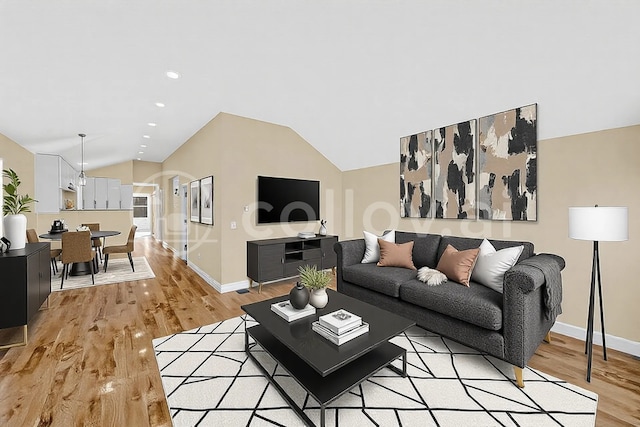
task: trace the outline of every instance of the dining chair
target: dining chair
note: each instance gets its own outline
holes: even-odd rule
[[[134,249],[134,243],[135,233],[137,229],[137,225],[132,225],[128,236],[127,243],[123,245],[106,246],[103,248],[104,260],[104,270],[106,273],[108,263],[109,255],[115,253],[127,253],[131,266],[133,272],[135,272],[134,266],[131,253]]]
[[[95,269],[97,272],[98,268],[98,262],[102,262],[103,257],[102,253],[102,249],[103,244],[100,238],[92,238],[91,243],[92,241],[92,248],[95,250],[98,257],[94,258]],[[82,226],[86,226],[92,232],[96,231],[100,231],[100,223],[83,223]]]
[[[73,232],[69,231],[62,234],[62,253],[61,258],[63,265],[61,284],[60,289],[62,289],[65,277],[68,277],[69,269],[69,265],[73,263],[90,263],[91,267],[91,272],[92,284],[95,284],[94,273],[94,263],[95,253],[91,245],[91,236],[90,231],[85,231]]]
[[[50,259],[52,270],[54,274],[58,272],[57,263],[57,258],[61,255],[62,251],[60,248],[51,248],[50,251]],[[39,243],[39,238],[35,230],[36,229],[27,229],[26,232],[27,243]]]

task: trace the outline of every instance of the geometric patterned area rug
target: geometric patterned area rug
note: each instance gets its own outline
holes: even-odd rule
[[[135,272],[133,272],[128,258],[120,258],[110,259],[108,265],[107,272],[103,272],[104,264],[99,264],[98,272],[94,274],[95,285],[92,283],[90,274],[78,276],[73,276],[69,275],[64,281],[63,288],[60,290],[61,274],[62,268],[59,264],[59,273],[51,277],[51,291],[61,291],[86,287],[138,280],[146,279],[156,277],[145,257],[133,257]]]
[[[515,386],[511,365],[414,326],[391,341],[407,349],[407,377],[403,378],[389,369],[383,369],[330,404],[326,410],[326,426],[594,426],[598,395],[530,368],[524,370],[525,389]],[[255,322],[247,315],[153,340],[155,354],[174,426],[296,426],[304,424],[244,352],[244,325],[252,326]],[[316,425],[320,422],[319,405],[266,353],[254,343],[251,351]],[[394,364],[401,368],[397,360]]]

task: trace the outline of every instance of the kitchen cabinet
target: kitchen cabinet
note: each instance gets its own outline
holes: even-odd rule
[[[133,209],[133,185],[129,184],[122,184],[120,188],[120,209],[129,210]]]
[[[99,177],[87,177],[87,183],[83,190],[83,200],[82,209],[87,210],[117,210],[121,209],[121,199],[122,187],[120,179]]]
[[[116,209],[120,209],[121,193],[121,183],[120,179],[107,178],[107,209],[113,210]]]
[[[37,213],[55,213],[68,208],[76,208],[77,201],[76,186],[77,171],[61,157],[57,155],[41,154],[35,154],[35,194],[34,198],[39,201],[35,204],[35,209]],[[70,201],[68,206],[66,200]]]

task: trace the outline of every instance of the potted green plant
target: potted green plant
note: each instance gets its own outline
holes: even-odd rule
[[[7,178],[9,182],[3,185],[4,194],[3,201],[3,212],[4,216],[3,220],[4,234],[7,239],[11,242],[11,249],[21,249],[25,247],[26,241],[26,230],[27,220],[22,212],[31,212],[30,208],[30,204],[36,201],[27,194],[21,196],[18,191],[21,182],[16,172],[11,169],[3,169],[3,178]]]
[[[326,271],[318,270],[316,266],[305,265],[298,268],[301,283],[310,290],[310,295],[309,304],[317,308],[323,308],[328,303],[328,296],[326,292],[326,288],[331,281],[331,276]]]

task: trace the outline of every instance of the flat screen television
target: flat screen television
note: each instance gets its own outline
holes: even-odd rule
[[[257,223],[262,224],[287,222],[316,221],[320,218],[319,208],[320,192],[320,181],[274,177],[258,176],[258,200]]]

